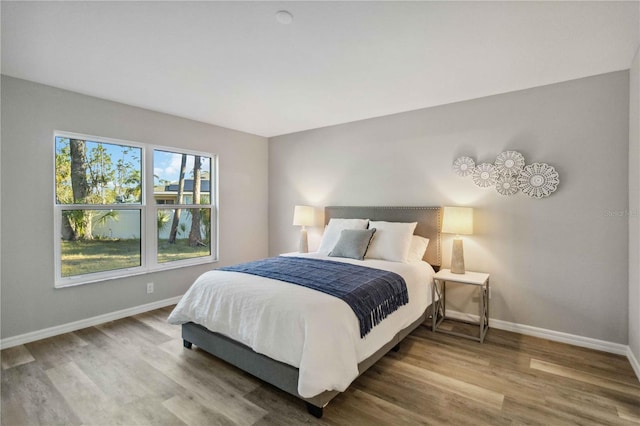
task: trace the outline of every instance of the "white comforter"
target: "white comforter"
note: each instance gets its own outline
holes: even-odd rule
[[[167,319],[172,325],[193,322],[247,345],[255,351],[299,369],[298,393],[303,397],[310,398],[326,390],[344,391],[358,375],[357,364],[371,355],[393,338],[396,333],[416,320],[431,302],[430,288],[434,271],[427,262],[398,263],[379,260],[356,260],[322,256],[314,253],[299,256],[322,258],[392,271],[401,275],[406,281],[410,302],[390,315],[361,340],[358,320],[349,306],[338,298],[304,287],[248,274],[215,270],[205,273],[197,279]]]

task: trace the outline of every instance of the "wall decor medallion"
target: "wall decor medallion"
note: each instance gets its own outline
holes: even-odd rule
[[[547,197],[556,190],[559,183],[559,175],[553,167],[545,163],[533,163],[533,164],[525,166],[518,176],[517,180],[519,189],[527,195],[533,198],[542,198]]]
[[[499,195],[509,196],[522,192],[530,197],[539,199],[544,198],[555,192],[559,184],[559,175],[555,168],[546,163],[534,163],[526,165],[524,156],[520,152],[508,150],[500,153],[496,158],[494,163],[481,163],[476,165],[475,160],[467,156],[461,156],[455,159],[452,168],[456,174],[463,177],[470,176],[478,187],[485,188],[494,186]]]
[[[483,163],[477,166],[476,166],[473,172],[473,178],[474,182],[477,186],[485,188],[491,186],[495,185],[498,174],[493,164],[487,163]]]
[[[500,194],[506,196],[510,196],[516,194],[519,190],[518,186],[518,182],[515,176],[506,175],[502,175],[497,178],[496,185],[496,191]]]
[[[470,175],[474,172],[475,165],[475,161],[469,157],[463,156],[456,159],[453,164],[453,169],[455,173],[462,177]]]
[[[498,155],[494,163],[498,173],[501,175],[514,176],[519,174],[525,165],[525,160],[522,154],[516,151],[504,151]]]

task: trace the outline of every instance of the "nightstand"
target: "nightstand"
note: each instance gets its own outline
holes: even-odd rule
[[[485,273],[473,272],[468,271],[464,274],[454,274],[448,269],[443,269],[434,275],[434,282],[432,288],[433,311],[432,330],[478,341],[482,343],[489,325],[489,281],[490,275]],[[447,283],[455,283],[474,286],[479,289],[480,293],[479,304],[479,322],[464,321],[459,319],[446,317],[446,287]],[[441,324],[445,319],[466,323],[479,326],[479,337],[475,336],[456,332],[439,328]],[[436,302],[436,295],[438,299]]]

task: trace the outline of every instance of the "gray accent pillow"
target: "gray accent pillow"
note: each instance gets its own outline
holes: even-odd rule
[[[370,229],[362,230],[348,229],[342,230],[338,241],[333,249],[328,255],[332,257],[342,257],[363,260],[372,238],[376,231],[375,227]]]

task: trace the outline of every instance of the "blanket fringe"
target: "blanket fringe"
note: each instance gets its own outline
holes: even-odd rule
[[[372,309],[362,305],[363,312],[370,311],[370,315],[365,316],[365,321],[360,323],[360,336],[361,338],[365,336],[370,332],[372,328],[380,323],[389,315],[402,306],[408,303],[408,292],[405,288],[400,294],[395,294],[390,297]]]

